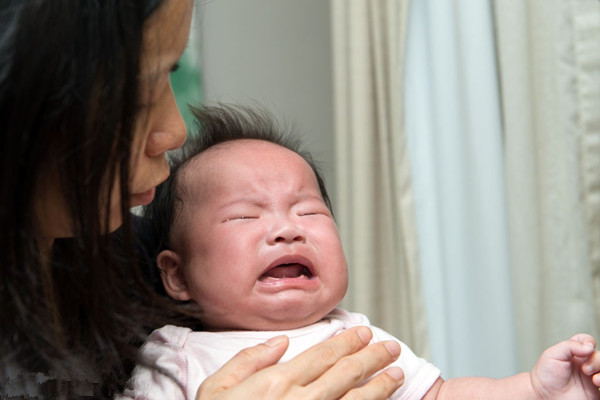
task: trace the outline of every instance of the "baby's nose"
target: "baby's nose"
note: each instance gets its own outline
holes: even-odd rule
[[[297,225],[290,221],[289,221],[284,224],[280,225],[274,229],[271,235],[271,241],[273,244],[278,243],[285,243],[304,242],[306,238],[304,233]]]

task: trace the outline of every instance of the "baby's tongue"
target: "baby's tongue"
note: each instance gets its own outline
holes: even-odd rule
[[[279,279],[299,277],[303,274],[304,266],[297,264],[284,264],[273,268],[267,271],[261,278],[262,279],[270,278]]]

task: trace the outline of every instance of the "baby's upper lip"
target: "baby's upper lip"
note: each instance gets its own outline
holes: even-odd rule
[[[267,268],[262,271],[261,276],[262,276],[270,270],[278,266],[285,264],[298,264],[302,265],[308,269],[313,276],[315,275],[315,269],[312,262],[306,257],[301,255],[292,254],[286,255],[278,258],[269,264]]]

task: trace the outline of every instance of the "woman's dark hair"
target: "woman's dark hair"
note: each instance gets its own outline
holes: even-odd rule
[[[214,106],[192,107],[197,131],[189,136],[183,147],[172,154],[170,158],[171,174],[167,180],[157,187],[154,201],[143,209],[144,217],[148,220],[159,243],[156,250],[156,255],[163,249],[171,248],[170,242],[170,234],[174,220],[183,200],[177,186],[179,173],[186,164],[196,156],[221,143],[244,139],[253,139],[267,141],[284,147],[300,155],[310,166],[316,177],[322,198],[329,209],[333,212],[322,174],[309,152],[302,148],[300,140],[294,135],[279,124],[272,114],[263,109],[221,104]]]
[[[152,294],[144,289],[141,274],[133,259],[133,243],[128,206],[129,159],[137,112],[141,46],[144,22],[160,6],[161,0],[7,0],[0,10],[0,116],[2,131],[0,138],[0,273],[0,396],[12,384],[31,381],[33,375],[43,384],[42,395],[50,397],[59,392],[73,398],[80,390],[96,397],[109,396],[122,385],[131,362],[136,357],[136,347],[159,314],[151,311]],[[74,239],[56,243],[51,266],[41,260],[38,227],[34,218],[35,188],[45,174],[54,174],[61,179],[56,183],[73,220]],[[111,189],[105,188],[119,178],[123,225],[116,241],[114,235],[103,234],[109,218]]]

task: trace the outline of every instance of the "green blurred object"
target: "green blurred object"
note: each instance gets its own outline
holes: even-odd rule
[[[193,60],[194,58],[191,53],[191,47],[188,47],[183,54],[179,62],[179,69],[171,74],[171,82],[175,95],[176,101],[186,125],[188,132],[193,128],[193,118],[190,110],[188,104],[197,105],[202,101],[202,91],[200,75],[200,69],[197,64]]]

